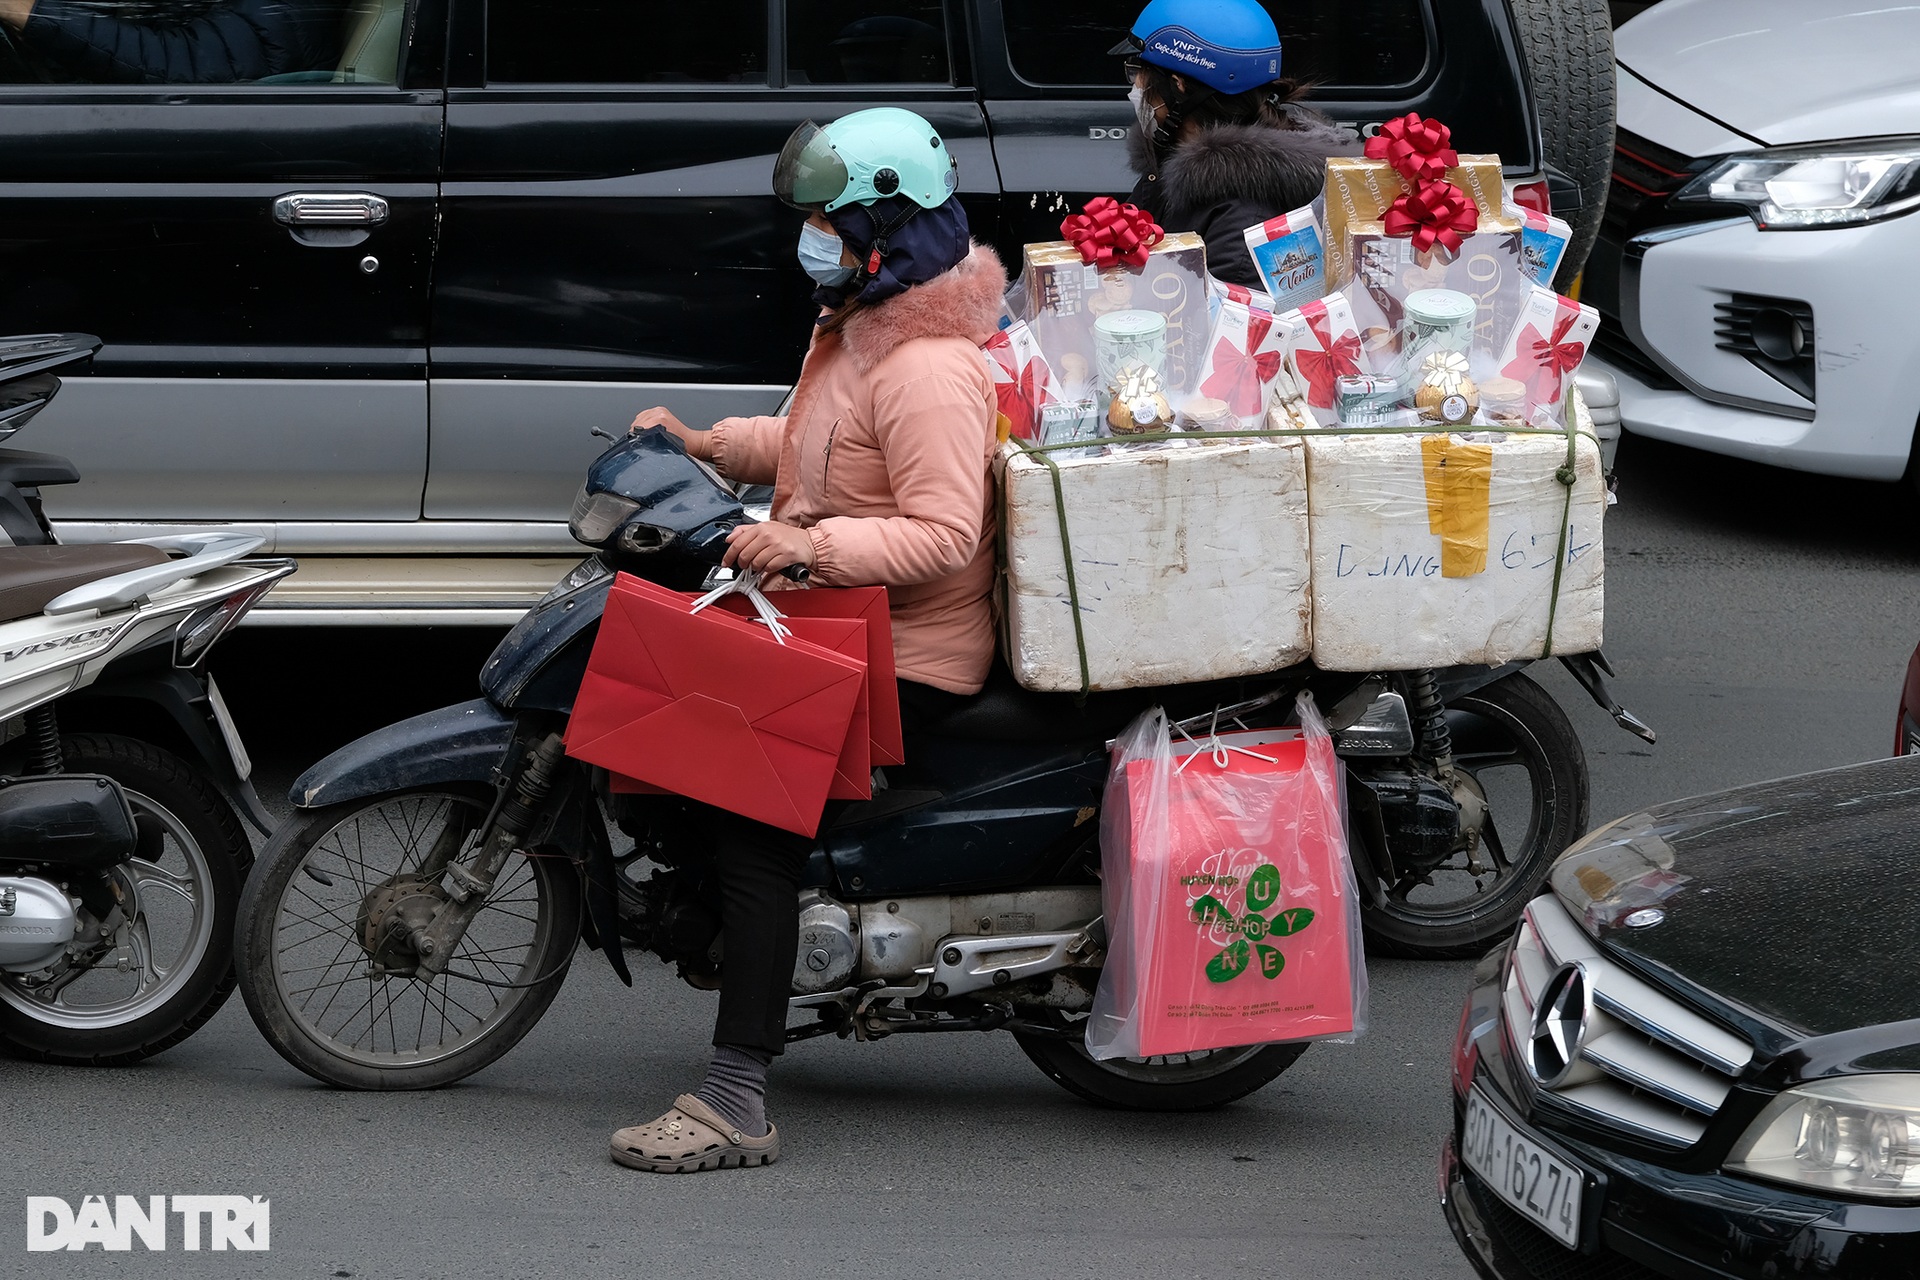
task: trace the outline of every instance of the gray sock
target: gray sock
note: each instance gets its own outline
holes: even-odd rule
[[[749,1137],[760,1138],[768,1132],[764,1101],[767,1070],[773,1056],[761,1049],[722,1044],[716,1045],[706,1078],[693,1095]]]

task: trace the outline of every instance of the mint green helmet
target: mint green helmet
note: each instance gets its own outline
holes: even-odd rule
[[[917,114],[900,108],[882,107],[850,113],[822,128],[809,121],[796,128],[776,160],[773,191],[782,201],[797,208],[830,212],[851,203],[868,204],[899,193],[926,210],[942,205],[957,188],[957,164],[932,126]]]

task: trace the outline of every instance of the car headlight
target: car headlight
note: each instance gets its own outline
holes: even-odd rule
[[[1690,182],[1672,197],[1675,201],[1743,205],[1761,230],[1803,229],[1864,224],[1904,214],[1920,206],[1920,139],[1883,139],[1846,147],[1829,146],[1782,149],[1728,157]]]
[[[577,541],[590,546],[600,546],[631,516],[640,508],[640,502],[609,492],[591,493],[583,486],[572,507],[569,520],[569,531]]]
[[[1850,1197],[1920,1199],[1920,1074],[1875,1074],[1837,1078],[1782,1092],[1761,1112],[1731,1153],[1726,1170],[1759,1178],[1826,1190]]]

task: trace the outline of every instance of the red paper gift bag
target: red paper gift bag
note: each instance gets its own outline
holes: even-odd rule
[[[801,834],[815,834],[866,680],[865,664],[794,636],[781,643],[767,627],[713,609],[694,614],[686,597],[624,574],[616,576],[566,735],[568,754],[678,794]]]
[[[835,768],[827,799],[864,800],[872,798],[872,755],[868,688],[863,685]],[[866,623],[861,619],[787,617],[782,620],[792,635],[864,664],[867,654]],[[614,773],[609,787],[615,794],[667,794],[667,790],[624,774]],[[752,609],[743,601],[739,605],[751,615]],[[700,597],[687,595],[690,605]]]
[[[905,761],[888,595],[884,586],[775,591],[768,598],[776,610],[790,618],[853,618],[866,622],[869,726],[872,762],[877,765],[903,765]],[[749,616],[754,612],[746,601],[730,596],[720,603],[734,612]]]

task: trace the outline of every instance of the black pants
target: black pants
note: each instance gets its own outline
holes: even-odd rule
[[[796,898],[800,879],[816,840],[716,809],[709,812],[713,865],[721,905],[723,948],[720,1000],[712,1043],[754,1048],[779,1056],[784,1050],[787,1009],[798,943]],[[955,709],[966,698],[904,679],[899,682],[903,726],[909,734]],[[832,820],[838,805],[829,801],[823,827]]]

